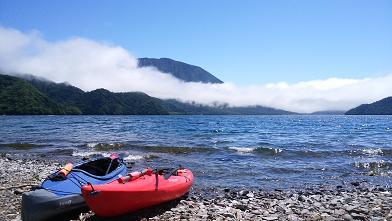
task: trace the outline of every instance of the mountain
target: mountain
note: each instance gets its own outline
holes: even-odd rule
[[[139,92],[119,93],[114,93],[104,89],[99,89],[88,92],[86,92],[74,86],[63,83],[55,83],[32,77],[26,78],[25,79],[54,101],[68,107],[76,108],[81,113],[85,114],[100,115],[104,114],[113,115],[123,114],[127,115],[150,114],[167,114],[169,113],[160,106],[160,100]]]
[[[193,82],[214,83],[224,83],[213,75],[200,67],[173,60],[168,58],[162,58],[158,59],[152,58],[138,58],[138,65],[141,67],[152,66],[156,68],[161,72],[171,74],[175,77],[186,82]]]
[[[288,115],[295,114],[297,113],[267,107],[259,106],[237,107],[230,107],[225,105],[219,106],[209,106],[192,103],[184,103],[171,99],[169,100],[164,100],[162,105],[165,109],[169,111],[170,114],[180,114],[185,115],[183,114],[204,115]]]
[[[170,100],[162,100],[162,105],[170,114],[177,115],[219,115],[223,113],[219,110],[215,108],[207,106],[197,104],[193,103],[183,103],[173,99],[168,99]]]
[[[104,89],[97,89],[89,92],[85,92],[78,88],[68,84],[62,83],[56,83],[30,76],[21,76],[17,77],[5,75],[0,75],[0,114],[6,114],[10,115],[19,114],[76,114],[99,115],[156,115],[179,114],[183,115],[187,114],[206,115],[267,115],[296,114],[294,113],[282,110],[260,106],[242,107],[230,107],[226,105],[214,106],[209,106],[192,103],[183,103],[173,99],[167,100],[163,100],[152,97],[144,93],[137,92],[119,93],[114,93]]]
[[[0,75],[0,114],[77,114],[100,115],[115,115],[124,114],[128,115],[143,114],[169,114],[161,105],[161,100],[154,98],[142,93],[114,93],[104,89],[98,89],[90,92],[86,92],[76,87],[62,83],[59,84],[45,80],[40,79],[29,76],[18,76],[22,78],[4,75]]]
[[[169,114],[160,104],[160,100],[149,96],[143,93],[134,92],[124,93],[114,93],[104,89],[98,89],[90,92],[84,93],[76,103],[79,108],[81,109],[82,113],[86,113],[96,115],[161,115],[165,115]]]
[[[345,114],[348,115],[392,115],[392,97],[388,97],[381,100],[374,102],[370,104],[363,104],[346,112]]]
[[[309,114],[312,115],[344,115],[345,113],[345,111],[338,111],[331,110],[329,111],[317,111]]]
[[[56,83],[48,81],[45,79],[40,79],[33,76],[24,75],[20,77],[28,82],[42,93],[44,94],[54,102],[63,107],[62,108],[66,114],[82,114],[82,112],[75,102],[86,92],[78,88],[65,83],[60,83],[56,84]]]
[[[78,88],[68,84],[64,83],[55,83],[44,79],[40,79],[33,76],[22,76],[20,77],[26,80],[43,93],[50,97],[53,101],[64,104],[71,104],[86,92]]]
[[[224,107],[223,110],[228,111],[228,114],[239,115],[289,115],[298,114],[296,113],[287,111],[273,108],[260,106],[261,105],[255,105],[257,106],[237,107]]]
[[[0,114],[12,114],[16,115],[23,114],[43,114],[47,115],[54,114],[65,114],[60,107],[48,97],[42,93],[36,88],[27,82],[21,79],[15,77],[4,75],[0,75]]]

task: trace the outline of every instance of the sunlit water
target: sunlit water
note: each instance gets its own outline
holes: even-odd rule
[[[392,116],[0,116],[0,143],[5,144],[0,147],[0,152],[11,152],[21,157],[35,158],[40,157],[53,158],[63,161],[77,161],[83,157],[97,155],[106,155],[116,151],[129,162],[135,162],[134,169],[140,169],[147,166],[156,167],[164,167],[182,165],[191,169],[196,177],[195,185],[202,187],[221,186],[230,187],[275,188],[300,188],[306,185],[343,185],[352,180],[363,180],[371,184],[392,185]],[[15,147],[14,143],[26,143],[25,147]],[[30,147],[29,144],[40,145]]]

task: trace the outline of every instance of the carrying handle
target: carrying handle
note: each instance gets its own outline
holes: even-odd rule
[[[90,193],[89,191],[89,196],[93,196],[99,193],[101,191],[96,191],[93,186],[90,182],[87,182],[87,185],[91,186],[92,191]]]

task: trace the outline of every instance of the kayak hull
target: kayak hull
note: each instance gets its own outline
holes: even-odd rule
[[[189,170],[186,169],[177,176],[172,176],[168,179],[164,179],[162,175],[155,176],[155,174],[143,176],[135,180],[123,184],[117,181],[102,185],[84,185],[82,188],[82,195],[90,209],[96,213],[99,216],[105,217],[116,216],[132,212],[159,204],[179,198],[187,193],[192,185],[193,181],[193,173]],[[156,181],[158,178],[158,186]]]
[[[22,220],[48,220],[52,219],[57,216],[86,208],[88,208],[82,196],[78,194],[75,194],[63,196],[59,196],[55,194],[44,189],[41,189],[29,192],[22,195],[22,212],[21,214]]]

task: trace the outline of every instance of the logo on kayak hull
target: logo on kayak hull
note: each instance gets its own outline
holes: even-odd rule
[[[66,200],[68,201],[59,202],[59,206],[61,207],[64,206],[68,206],[72,204],[72,200]]]

